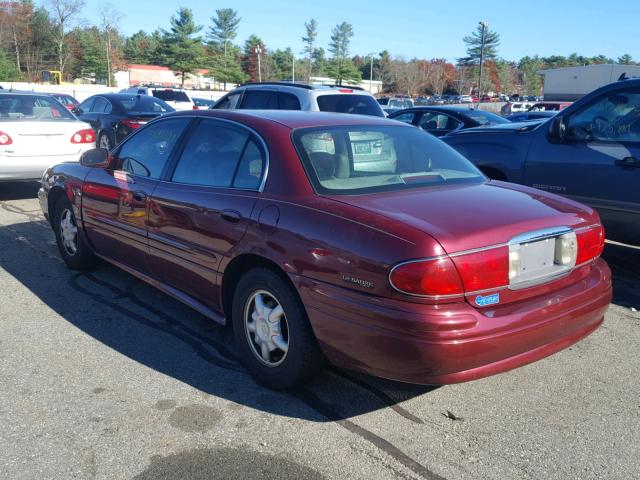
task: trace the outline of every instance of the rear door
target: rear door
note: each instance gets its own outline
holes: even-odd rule
[[[110,169],[94,168],[88,175],[83,186],[82,215],[88,238],[98,253],[142,273],[149,274],[147,227],[149,200],[171,157],[176,148],[183,133],[191,120],[182,118],[171,118],[148,126],[130,137],[112,153],[114,158]]]
[[[623,88],[602,95],[584,107],[564,117],[567,133],[565,141],[560,144],[553,144],[548,141],[545,128],[540,128],[529,152],[525,172],[525,184],[564,195],[594,207],[599,211],[608,232],[606,236],[625,242],[640,243],[640,88]]]
[[[267,160],[264,143],[248,130],[240,126],[219,120],[203,119],[193,130],[171,173],[158,186],[154,192],[150,208],[149,229],[151,256],[155,275],[165,283],[188,294],[210,308],[219,309],[219,268],[221,259],[229,255],[245,234],[253,208],[259,195]]]
[[[253,90],[251,89],[247,89],[242,100],[239,109],[257,109],[274,110],[278,108],[278,93],[276,90],[258,89]]]

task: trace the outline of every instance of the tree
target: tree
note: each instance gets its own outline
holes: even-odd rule
[[[267,55],[267,49],[262,39],[252,33],[245,42],[244,47],[243,70],[248,76],[250,82],[258,82],[262,76],[261,69],[262,67],[261,62]],[[260,55],[260,61],[258,59]]]
[[[159,64],[163,63],[162,56],[162,33],[156,29],[151,35],[141,30],[126,39],[124,47],[124,57],[128,62],[136,64]]]
[[[318,25],[316,20],[312,18],[309,22],[305,22],[306,36],[302,36],[302,40],[305,45],[303,52],[307,54],[308,60],[308,73],[306,79],[308,83],[313,71],[313,67],[312,63],[315,51],[315,46],[317,35],[317,29]]]
[[[64,71],[67,60],[69,56],[68,46],[66,41],[68,32],[79,15],[84,5],[84,0],[49,0],[49,5],[56,27],[54,34],[54,39],[56,43],[56,48],[58,59],[58,69],[64,76]]]
[[[500,39],[499,34],[491,30],[487,27],[484,29],[482,25],[478,25],[477,29],[469,36],[464,36],[463,41],[467,46],[467,56],[459,59],[459,63],[463,65],[479,65],[482,50],[483,57],[488,60],[495,60],[497,57],[497,48],[500,44]],[[483,39],[483,29],[484,31],[484,48],[482,49]]]
[[[19,79],[20,73],[13,62],[8,58],[2,50],[0,50],[0,81],[14,81]]]
[[[237,49],[230,53],[232,46],[231,41],[236,37],[238,25],[241,19],[238,15],[236,11],[230,8],[225,8],[216,10],[216,17],[210,17],[213,24],[210,28],[208,35],[213,54],[219,56],[220,50],[223,51],[222,62],[215,62],[215,73],[220,81],[224,82],[226,90],[226,81],[237,81],[240,70],[240,65],[238,60]]]
[[[112,47],[115,40],[119,37],[118,30],[118,24],[124,15],[120,12],[110,3],[104,3],[99,5],[99,14],[105,39],[107,70],[107,86],[111,87],[112,81],[112,74],[114,61]]]
[[[623,54],[622,56],[617,59],[617,63],[621,64],[630,65],[635,63],[633,60],[632,56],[628,54]]]
[[[342,22],[334,27],[330,38],[329,51],[334,55],[329,66],[329,75],[336,79],[336,84],[341,84],[343,80],[359,81],[361,78],[361,73],[355,66],[349,57],[349,46],[353,33],[353,29],[352,25],[346,22]]]
[[[181,7],[176,14],[171,19],[171,29],[168,31],[163,31],[163,37],[165,60],[165,65],[175,71],[179,72],[181,77],[181,86],[184,87],[184,82],[186,73],[192,73],[198,68],[202,66],[204,59],[204,51],[201,37],[193,36],[202,30],[202,26],[198,26],[194,23],[192,11],[189,8]]]

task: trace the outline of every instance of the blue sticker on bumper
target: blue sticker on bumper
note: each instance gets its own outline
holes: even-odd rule
[[[500,296],[499,293],[489,295],[485,296],[481,296],[481,295],[476,296],[475,301],[478,306],[486,306],[491,305],[498,304],[500,300]]]

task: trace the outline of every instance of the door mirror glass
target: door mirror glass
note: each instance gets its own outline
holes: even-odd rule
[[[91,167],[95,167],[104,168],[108,167],[110,159],[108,150],[101,148],[93,148],[83,153],[80,158],[80,164],[84,166]]]
[[[566,125],[562,116],[555,116],[550,123],[548,138],[551,143],[558,144],[563,143],[565,139],[566,135]]]

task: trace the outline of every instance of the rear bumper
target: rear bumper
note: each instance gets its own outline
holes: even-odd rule
[[[41,180],[43,174],[47,168],[55,164],[63,162],[79,161],[80,154],[72,155],[42,156],[9,157],[0,156],[0,181],[12,181]]]
[[[510,370],[543,358],[567,347],[593,332],[602,322],[611,299],[611,273],[606,263],[600,258],[589,267],[590,271],[582,280],[543,296],[493,308],[477,309],[466,303],[433,306],[386,300],[299,278],[295,278],[314,331],[325,354],[335,364],[390,379],[419,384],[443,384],[463,382]]]

